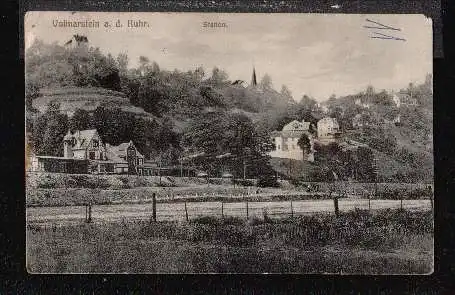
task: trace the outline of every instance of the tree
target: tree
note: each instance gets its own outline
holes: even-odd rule
[[[300,101],[299,100],[298,107],[301,109],[306,111],[310,111],[314,110],[317,104],[317,102],[313,99],[308,96],[309,95],[304,95]]]
[[[214,169],[213,164],[215,160],[214,156],[229,153],[234,156],[229,160],[232,173],[238,175],[242,175],[244,162],[248,165],[247,175],[257,175],[262,171],[271,171],[266,167],[268,164],[267,152],[273,148],[270,137],[263,133],[257,131],[249,118],[242,114],[227,114],[218,110],[202,114],[193,121],[184,132],[183,143],[187,150],[194,152],[203,152],[207,155],[213,156],[200,160],[200,164],[207,169]]]
[[[48,107],[45,113],[37,119],[37,123],[33,127],[32,139],[34,152],[40,155],[59,156],[63,156],[63,138],[68,130],[68,116],[59,112],[60,104],[51,102]]]
[[[117,57],[117,63],[119,71],[121,76],[125,76],[128,70],[129,59],[127,54],[125,53],[119,53]]]
[[[218,67],[214,67],[212,70],[212,75],[210,79],[210,83],[214,86],[221,86],[227,82],[228,76],[226,72],[222,70],[221,71]]]
[[[160,72],[160,68],[157,62],[154,61],[152,64],[152,65],[151,69],[152,73],[156,74]]]
[[[300,138],[298,140],[297,144],[302,150],[303,156],[303,160],[307,159],[306,158],[306,156],[311,146],[311,143],[309,138],[307,134],[302,134]]]
[[[280,92],[285,98],[289,99],[293,99],[292,94],[288,87],[286,85],[282,85],[281,92]]]
[[[149,64],[150,61],[148,57],[144,56],[140,56],[139,59],[139,63],[140,67],[144,67]]]
[[[374,156],[371,150],[367,148],[361,147],[359,147],[357,151],[357,155],[358,159],[362,159],[357,163],[356,169],[357,175],[359,179],[364,181],[368,181],[370,182],[375,180],[374,161]]]
[[[262,78],[259,84],[260,87],[264,90],[269,90],[273,89],[272,80],[270,76],[271,75],[265,74]]]
[[[92,120],[90,114],[85,110],[81,109],[77,109],[69,121],[69,127],[72,131],[79,130],[83,130],[90,129],[94,126],[92,124]]]

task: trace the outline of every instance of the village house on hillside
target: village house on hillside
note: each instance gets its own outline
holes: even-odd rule
[[[60,157],[40,155],[33,155],[31,163],[31,171],[55,172],[64,173],[105,173],[124,174],[147,175],[152,175],[153,168],[151,164],[145,162],[144,157],[137,149],[132,141],[115,146],[104,144],[96,129],[90,130],[78,130],[73,133],[68,131],[63,140],[63,146],[64,156]]]
[[[301,121],[294,120],[283,127],[282,131],[274,131],[271,135],[274,141],[275,147],[276,148],[269,153],[271,157],[313,161],[314,159],[314,153],[312,136],[309,130],[310,128],[310,122]],[[298,141],[302,135],[302,134],[306,134],[310,140],[311,145],[310,150],[305,159],[304,158],[303,151],[298,144]]]
[[[371,105],[369,103],[365,102],[364,102],[359,98],[358,98],[354,100],[354,104],[361,107],[368,109],[369,109]]]
[[[412,106],[417,106],[418,104],[417,99],[412,97],[412,95],[407,93],[402,92],[398,92],[393,94],[392,98],[396,106],[399,108],[403,105]]]
[[[317,122],[317,140],[322,144],[327,144],[335,142],[339,139],[342,133],[339,125],[336,119],[337,118],[325,117]]]
[[[317,122],[317,137],[313,136],[310,130],[311,122],[299,121],[295,120],[285,125],[281,131],[274,131],[270,134],[276,147],[269,154],[271,157],[310,161],[314,161],[314,155],[315,151],[314,146],[314,141],[324,145],[325,145],[338,141],[342,133],[336,118],[326,117]],[[302,148],[298,145],[298,141],[303,134],[307,135],[310,141],[310,147],[308,153],[304,154]]]

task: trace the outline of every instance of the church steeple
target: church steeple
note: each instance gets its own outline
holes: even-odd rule
[[[254,87],[257,86],[257,82],[256,77],[255,69],[253,66],[253,71],[252,76],[251,83],[250,85]]]

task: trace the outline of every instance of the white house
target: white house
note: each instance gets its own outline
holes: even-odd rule
[[[322,143],[323,144],[328,144],[334,142],[341,136],[341,132],[340,127],[336,119],[337,118],[325,117],[317,122],[317,135],[318,141]]]
[[[369,109],[370,108],[370,104],[368,103],[363,103],[359,97],[358,99],[357,99],[354,101],[355,105],[361,106],[361,107]]]
[[[412,97],[412,93],[410,94],[402,92],[398,92],[393,94],[392,98],[395,104],[399,109],[401,105],[413,106],[417,106],[418,104],[417,99]]]
[[[305,134],[309,137],[311,146],[309,152],[306,156],[305,160],[311,161],[314,159],[313,152],[314,152],[313,145],[313,139],[311,134],[309,131],[310,126],[310,122],[301,121],[294,120],[283,127],[282,131],[276,131],[272,132],[272,137],[275,145],[275,149],[268,153],[271,157],[292,159],[299,160],[304,160],[303,150],[298,146],[298,141],[303,134]]]

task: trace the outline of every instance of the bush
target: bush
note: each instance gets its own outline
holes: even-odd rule
[[[278,182],[275,177],[271,176],[267,177],[263,177],[258,180],[257,186],[260,187],[278,187],[280,186]]]
[[[250,180],[246,179],[233,179],[233,183],[237,185],[248,186],[254,186],[254,182]]]

